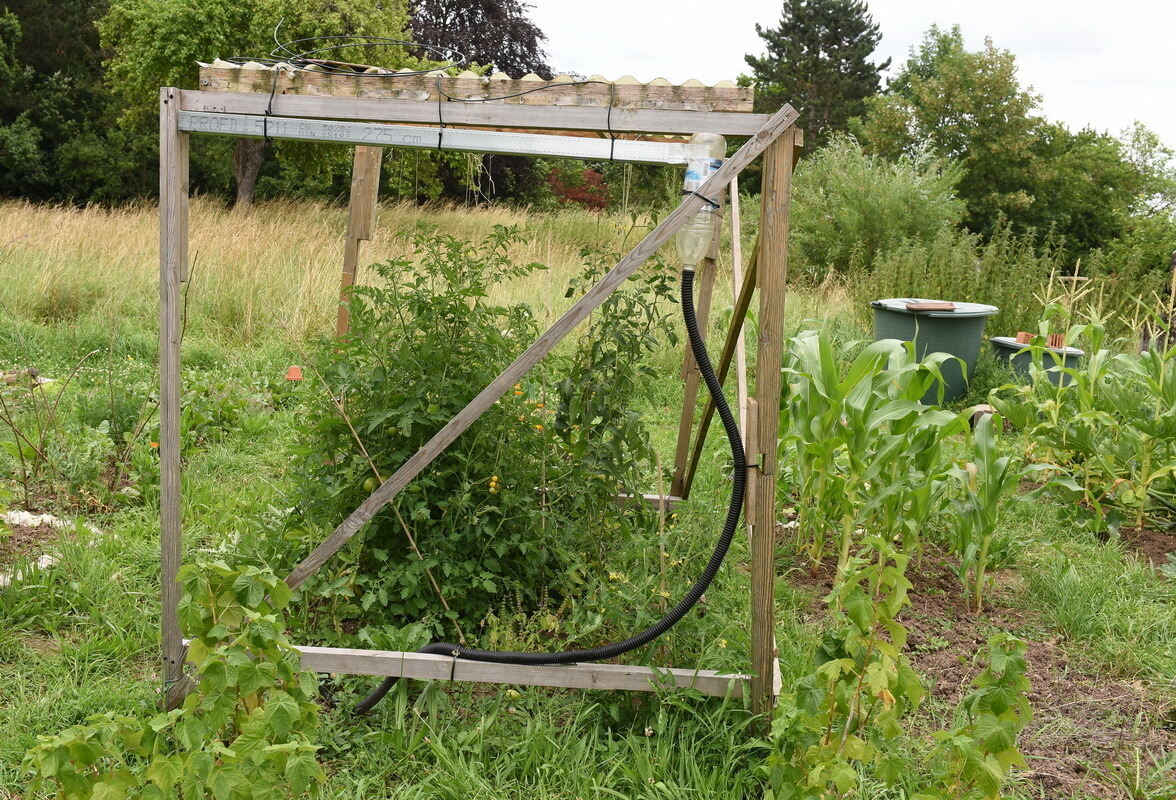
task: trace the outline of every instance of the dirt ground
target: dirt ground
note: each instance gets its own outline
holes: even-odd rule
[[[950,711],[971,688],[971,681],[981,670],[974,657],[984,651],[989,635],[1005,629],[1026,640],[1030,697],[1034,716],[1022,733],[1018,744],[1030,767],[1019,774],[1021,792],[1041,798],[1095,797],[1113,799],[1138,797],[1126,788],[1139,756],[1145,770],[1157,757],[1176,751],[1176,731],[1172,724],[1173,703],[1161,704],[1142,682],[1109,681],[1069,658],[1056,634],[1048,630],[1032,612],[1019,607],[1020,578],[1013,570],[998,574],[996,587],[987,594],[984,613],[976,615],[966,609],[958,579],[946,555],[929,548],[921,562],[912,562],[906,576],[915,584],[910,593],[911,604],[900,616],[908,631],[908,653],[915,668],[925,679],[931,696],[910,727],[948,724]],[[816,576],[798,572],[791,575],[794,585],[814,591],[813,615],[823,613],[823,599],[832,587],[833,569],[823,568]]]
[[[1168,554],[1176,552],[1176,534],[1144,528],[1122,528],[1119,533],[1127,549],[1144,557],[1157,566],[1165,565],[1168,561]]]
[[[0,567],[5,567],[24,559],[35,560],[44,553],[61,535],[61,531],[50,525],[28,526],[16,524],[0,526]]]

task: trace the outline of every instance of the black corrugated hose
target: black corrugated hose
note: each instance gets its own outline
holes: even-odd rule
[[[421,648],[418,652],[478,661],[530,665],[548,665],[607,660],[647,644],[666,632],[675,624],[698,602],[717,574],[737,530],[744,499],[746,480],[746,459],[737,423],[724,397],[697,325],[693,296],[694,269],[688,268],[683,271],[681,282],[681,301],[685,327],[696,363],[711,395],[729,441],[733,464],[733,485],[724,526],[705,569],[682,599],[658,621],[648,628],[623,641],[588,649],[559,652],[537,653],[479,650],[445,642],[432,643]],[[385,679],[373,692],[356,706],[356,713],[368,713],[398,681],[397,677]]]

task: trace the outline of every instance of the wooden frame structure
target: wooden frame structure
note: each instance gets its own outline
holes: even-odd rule
[[[177,619],[179,588],[176,578],[181,562],[180,375],[181,290],[188,268],[188,146],[190,132],[356,143],[341,287],[344,296],[353,282],[362,241],[372,238],[382,148],[388,145],[573,155],[594,147],[623,160],[677,163],[690,154],[686,143],[663,136],[707,132],[751,137],[694,195],[688,195],[644,239],[332,532],[286,579],[293,588],[305,581],[438,455],[658,250],[710,198],[719,198],[740,171],[763,153],[763,187],[760,234],[735,302],[735,313],[718,365],[722,381],[742,340],[743,321],[757,288],[760,296],[756,394],[746,402],[749,485],[746,513],[751,541],[752,675],[728,675],[706,670],[594,664],[531,666],[482,663],[426,654],[300,646],[304,668],[325,672],[534,685],[647,691],[663,687],[690,687],[711,695],[742,695],[748,683],[754,711],[767,711],[779,689],[773,630],[776,451],[791,176],[800,135],[790,105],[769,116],[750,113],[750,90],[729,86],[641,84],[626,78],[607,88],[579,85],[562,76],[547,84],[558,105],[533,92],[516,99],[503,99],[515,83],[536,89],[535,76],[513,83],[500,76],[411,76],[384,81],[219,63],[201,69],[201,90],[160,89],[160,396],[162,649],[166,706],[176,706],[185,692],[184,645]],[[694,436],[699,376],[688,349],[683,371],[686,386],[671,497],[645,497],[668,504],[688,495],[714,406],[708,402]],[[698,271],[698,318],[705,334],[718,252],[717,239]],[[347,331],[346,306],[340,306],[337,330]],[[634,141],[633,134],[663,134],[657,141]],[[481,92],[481,102],[449,102],[454,96],[475,99]]]

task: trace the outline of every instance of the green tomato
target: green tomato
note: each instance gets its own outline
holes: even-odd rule
[[[379,483],[375,477],[368,477],[363,484],[363,490],[369,493],[374,492],[377,487],[378,487]]]

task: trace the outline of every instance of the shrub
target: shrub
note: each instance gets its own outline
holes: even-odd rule
[[[344,598],[348,613],[377,612],[380,622],[417,620],[441,613],[437,595],[445,597],[449,615],[471,623],[481,618],[497,597],[517,588],[533,604],[541,587],[583,578],[585,553],[604,545],[617,530],[647,510],[616,507],[616,492],[632,490],[642,463],[648,463],[648,440],[639,419],[624,412],[637,388],[642,355],[660,345],[658,300],[669,284],[654,271],[640,288],[615,293],[598,313],[590,334],[569,354],[546,360],[520,381],[364,528],[334,574],[316,578],[311,593]],[[540,266],[512,264],[505,249],[520,237],[516,230],[500,227],[480,245],[424,230],[409,236],[417,260],[400,259],[374,266],[380,285],[356,287],[351,298],[351,334],[343,341],[324,341],[313,358],[326,390],[308,411],[304,425],[299,509],[294,519],[295,537],[332,528],[439,430],[537,334],[536,323],[526,305],[498,306],[488,300],[485,287],[527,274]],[[556,380],[562,366],[567,380]]]
[[[793,192],[790,235],[794,271],[820,281],[830,272],[846,274],[854,264],[873,264],[878,256],[905,242],[926,243],[961,220],[964,208],[954,191],[961,172],[929,158],[903,158],[893,161],[864,153],[857,141],[842,135],[798,163]]]

